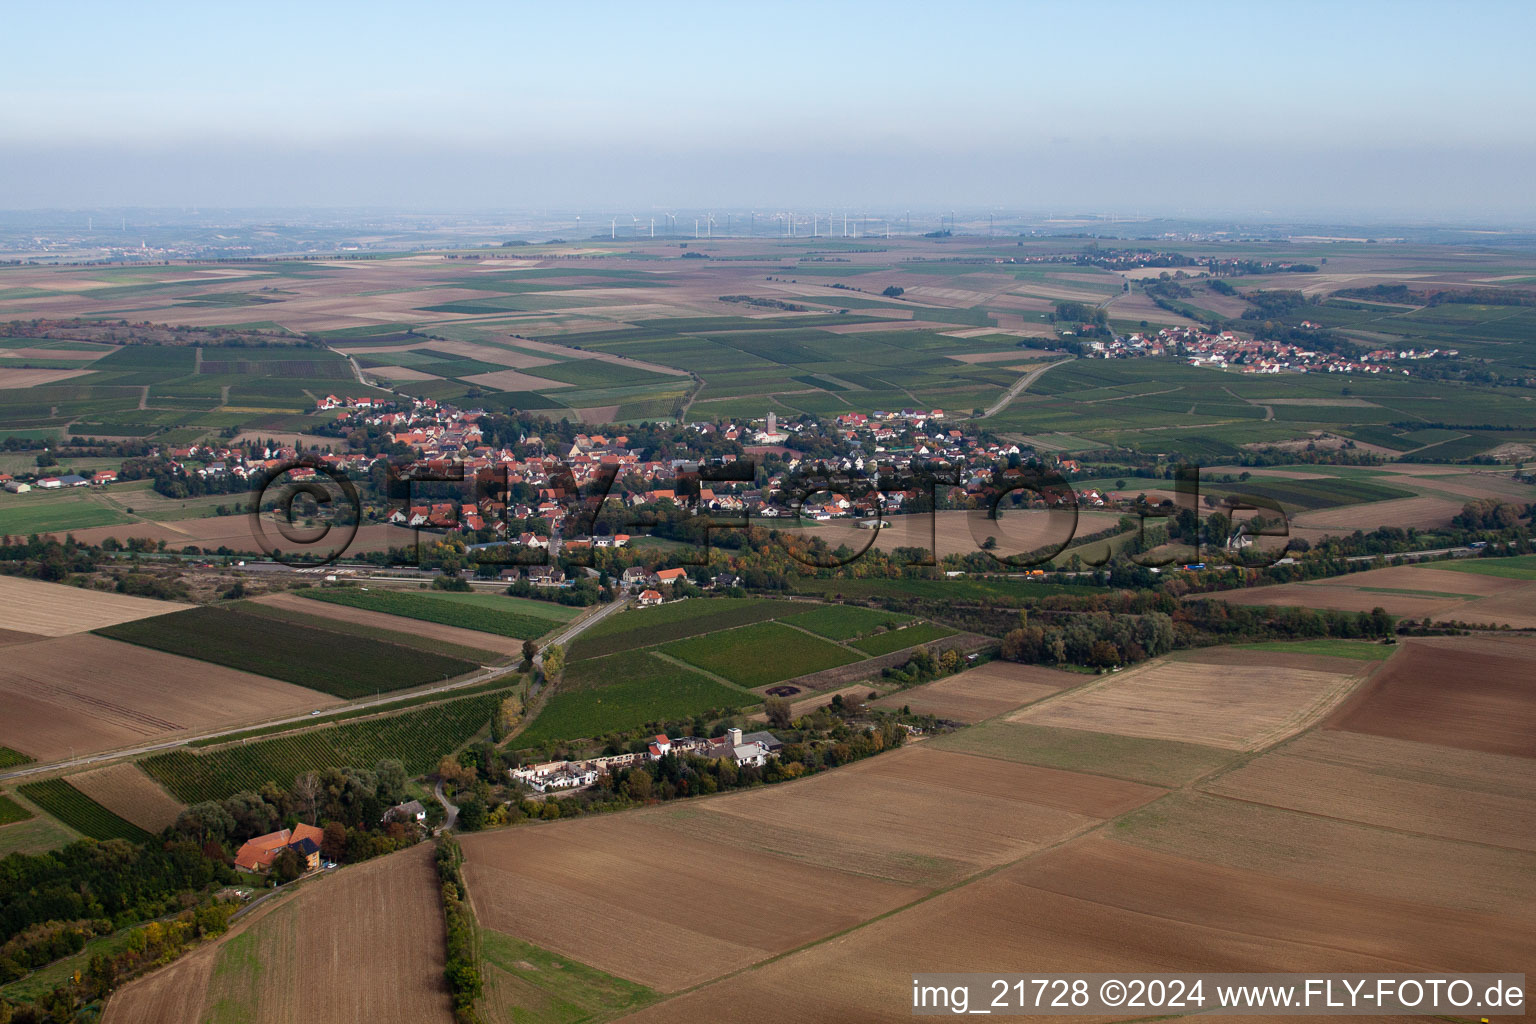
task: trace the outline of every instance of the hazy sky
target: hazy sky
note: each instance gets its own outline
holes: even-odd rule
[[[6,68],[0,80],[0,207],[338,205],[632,209],[685,206],[954,207],[1246,215],[1535,220],[1536,4],[928,3],[400,3],[126,4],[5,4]]]

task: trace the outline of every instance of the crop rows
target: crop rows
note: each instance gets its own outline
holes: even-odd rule
[[[473,671],[477,665],[417,649],[302,625],[278,623],[256,616],[223,608],[201,607],[107,627],[97,632],[111,638],[281,680],[349,699],[444,680]]]
[[[555,622],[513,611],[463,602],[448,601],[428,595],[395,591],[373,590],[337,589],[300,591],[301,596],[343,606],[415,619],[521,639],[535,639],[554,628]]]
[[[61,779],[49,780],[25,784],[18,788],[32,802],[68,826],[85,835],[98,840],[123,839],[133,842],[143,842],[151,838],[148,833],[115,814]]]
[[[33,759],[27,755],[8,747],[0,746],[0,768],[8,768],[30,763]]]
[[[504,694],[496,692],[431,705],[404,713],[237,745],[199,754],[179,750],[142,760],[140,767],[186,803],[218,799],[271,782],[286,785],[301,773],[332,767],[370,767],[383,758],[399,759],[411,775],[422,774],[434,766],[443,754],[453,751],[488,723]]]

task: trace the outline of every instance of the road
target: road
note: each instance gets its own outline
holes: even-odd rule
[[[1023,376],[1016,382],[996,401],[990,406],[986,408],[980,416],[972,419],[983,419],[992,417],[1002,410],[1014,399],[1042,375],[1049,370],[1074,360],[1069,358],[1053,362],[1040,367]]]
[[[439,779],[435,785],[434,794],[438,802],[444,807],[446,814],[445,820],[442,826],[442,831],[449,831],[455,826],[459,811],[459,807],[449,802],[444,793],[443,782]]]
[[[471,676],[404,694],[396,693],[388,697],[379,696],[326,709],[324,716],[296,715],[269,721],[255,722],[177,739],[48,762],[29,764],[0,773],[0,779],[22,778],[39,774],[71,770],[97,764],[142,756],[184,746],[194,741],[212,740],[258,728],[277,725],[322,724],[334,714],[388,705],[406,699],[453,691],[491,681],[517,672],[520,666],[487,667]],[[569,624],[549,642],[566,645],[584,630],[626,606],[629,599],[622,598]],[[536,655],[535,664],[541,664],[543,655]]]

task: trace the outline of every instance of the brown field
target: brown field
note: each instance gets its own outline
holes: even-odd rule
[[[375,627],[510,656],[521,656],[522,641],[501,635],[451,626],[307,599],[289,593],[277,593],[254,599],[259,603],[319,617]]]
[[[279,681],[88,634],[81,634],[6,647],[5,669],[0,674],[0,703],[7,711],[0,719],[0,742],[44,762],[218,727],[252,722],[337,704],[335,697]]]
[[[0,367],[0,389],[19,389],[55,383],[85,374],[88,369],[43,369],[8,367]]]
[[[635,1022],[703,1018],[718,1006],[773,1006],[776,1021],[888,1021],[911,1014],[910,973],[922,971],[974,971],[981,963],[1028,964],[1031,971],[1382,971],[1471,970],[1486,962],[1528,965],[1536,961],[1536,939],[1529,921],[1428,907],[1402,899],[1369,897],[1314,882],[1291,880],[1134,848],[1097,837],[1065,846],[886,918],[832,943],[825,943],[623,1018]]]
[[[871,540],[871,531],[858,528],[851,522],[812,526],[833,548],[843,542],[856,552],[872,546],[887,552],[899,547],[932,548],[936,540],[939,557],[975,552],[988,535],[997,538],[997,555],[1018,554],[1044,547],[1059,545],[1071,538],[1097,532],[1116,523],[1120,515],[1111,512],[1083,511],[1074,519],[1071,513],[1041,510],[1014,511],[1006,513],[999,521],[978,521],[979,537],[973,536],[969,511],[943,510],[930,517],[926,515],[891,515],[884,520],[891,525],[880,528]]]
[[[241,922],[227,937],[194,952],[169,967],[130,984],[110,998],[103,1024],[188,1024],[224,1017],[235,1006],[244,1018],[275,1024],[310,1024],[321,1021],[368,1021],[383,1024],[449,1023],[453,1016],[443,976],[445,957],[444,926],[430,842],[306,882],[296,894],[277,897],[280,903],[249,923]]]
[[[1246,664],[1203,664],[1191,661],[1156,660],[1141,667],[1105,677],[1085,687],[1018,712],[1009,721],[1194,743],[1239,750],[1253,750],[1299,729],[1328,710],[1353,685],[1354,677],[1343,672],[1285,667],[1274,663],[1267,652],[1255,653]]]
[[[1421,591],[1431,595],[1457,594],[1469,597],[1495,596],[1525,590],[1531,585],[1523,581],[1479,574],[1448,571],[1434,566],[1401,565],[1349,574],[1315,582],[1320,586],[1354,588],[1380,588]]]
[[[1379,606],[1394,616],[1441,618],[1443,613],[1454,612],[1453,618],[1466,618],[1458,611],[1469,606],[1470,602],[1457,597],[1386,593],[1355,589],[1344,585],[1326,585],[1321,582],[1264,586],[1212,594],[1195,595],[1195,599],[1218,598],[1230,604],[1252,606],[1300,607],[1359,612],[1368,612]]]
[[[1326,722],[1328,728],[1528,758],[1536,757],[1536,638],[1484,637],[1406,639],[1401,650],[1374,678]]]
[[[1082,683],[1086,677],[1039,667],[1000,661],[993,662],[938,681],[895,693],[874,702],[873,707],[898,708],[909,705],[914,714],[925,714],[968,723],[990,718]]]
[[[1375,897],[1396,897],[1408,892],[1425,903],[1457,909],[1508,913],[1530,921],[1536,914],[1536,892],[1530,885],[1536,854],[1469,842],[1404,833],[1353,822],[1196,793],[1174,794],[1115,823],[1115,840],[1158,851],[1351,890]]]
[[[436,375],[418,370],[400,366],[377,366],[365,368],[364,374],[396,381],[404,381],[408,382],[443,379]]]
[[[572,387],[568,383],[530,375],[515,369],[495,371],[462,378],[465,382],[504,391],[520,391],[549,390]]]
[[[919,889],[799,864],[759,852],[724,849],[715,844],[650,827],[647,816],[627,815],[465,836],[466,880],[480,923],[665,992],[686,987],[845,928],[917,898]]]
[[[1461,511],[1464,501],[1454,498],[1423,495],[1417,497],[1388,500],[1299,513],[1290,519],[1291,535],[1307,537],[1329,533],[1351,533],[1357,529],[1370,530],[1382,525],[1425,528],[1445,526]]]
[[[0,647],[21,643],[29,643],[44,638],[41,634],[23,632],[9,629],[0,628]]]
[[[1536,850],[1536,762],[1523,758],[1486,754],[1456,758],[1458,770],[1447,770],[1441,760],[1444,748],[1326,730],[1300,738],[1204,785],[1203,789],[1221,796],[1422,835],[1469,840],[1513,849]]]
[[[56,637],[185,609],[188,605],[103,592],[10,576],[0,575],[0,620],[10,630]]]
[[[70,776],[67,781],[74,787],[125,819],[154,834],[173,823],[185,807],[132,763],[123,763]]]
[[[802,862],[927,886],[947,884],[976,871],[1014,860],[1154,798],[1159,790],[1134,783],[948,751],[922,743],[798,783],[720,797],[657,818],[657,824],[732,847],[767,851]]]

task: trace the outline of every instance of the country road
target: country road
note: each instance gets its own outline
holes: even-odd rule
[[[1023,376],[979,416],[971,419],[984,419],[992,417],[1002,410],[1016,397],[1025,390],[1036,380],[1047,371],[1061,365],[1074,361],[1071,357],[1050,363],[1040,367]]]
[[[336,714],[389,705],[401,700],[454,691],[488,682],[518,672],[519,664],[499,667],[484,667],[483,671],[460,679],[407,693],[356,701],[326,709],[323,716],[304,714],[274,720],[255,722],[172,740],[17,767],[0,773],[0,780],[75,769],[125,759],[135,759],[144,755],[179,748],[195,741],[214,740],[253,729],[279,725],[322,724]],[[626,606],[629,599],[622,598],[574,621],[548,642],[566,645],[584,630]],[[536,664],[542,660],[542,654],[535,657]]]

